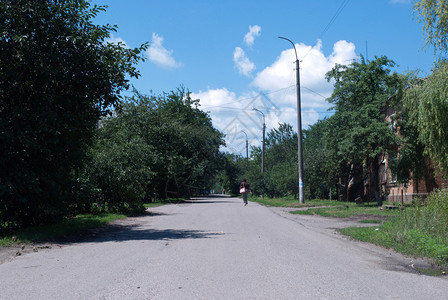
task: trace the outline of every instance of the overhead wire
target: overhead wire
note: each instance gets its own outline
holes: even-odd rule
[[[332,17],[321,33],[318,37],[320,40],[331,27],[339,16],[351,0],[343,0],[341,4]],[[240,103],[241,101],[250,100],[254,100],[261,95],[256,95],[258,96],[239,99],[239,101],[235,101],[218,106],[208,105],[203,107],[216,107],[223,108],[231,110],[242,110],[239,108],[228,107],[222,106],[236,102]],[[309,88],[301,86],[305,89],[327,100],[327,98],[321,94]],[[274,93],[288,89],[296,85],[291,85],[291,86],[267,93],[263,94],[266,95],[272,94]],[[333,112],[328,110],[324,112],[318,111],[309,110],[301,112],[312,112],[329,114]],[[302,60],[308,55],[310,54],[314,47],[311,47],[307,53],[302,57]],[[283,110],[279,109],[277,110],[281,112]]]
[[[323,36],[329,29],[333,24],[344,9],[348,4],[350,0],[343,0],[343,1],[329,22],[325,27],[321,33],[318,37],[318,39],[321,39]],[[309,51],[302,57],[302,60],[312,51],[313,47],[311,47]]]
[[[318,39],[322,38],[323,36],[329,29],[334,23],[338,17],[339,16],[350,1],[351,0],[343,0],[341,4],[336,11],[321,33],[318,37]],[[230,108],[223,106],[228,104],[232,104],[235,102],[240,103],[243,101],[250,100],[254,100],[261,95],[256,95],[258,96],[244,98],[232,101],[232,102],[225,103],[219,106],[209,105],[204,105],[201,107],[219,107],[229,109],[240,109],[238,108]],[[292,87],[295,87],[295,85],[291,85],[289,86],[281,89],[266,93],[263,93],[263,95],[268,95],[282,91],[288,89]],[[306,87],[301,87],[325,99],[327,98],[319,93],[312,90]],[[302,58],[302,60],[311,52],[313,48],[311,48]]]

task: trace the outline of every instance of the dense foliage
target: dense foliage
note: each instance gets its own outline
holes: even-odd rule
[[[448,89],[448,63],[446,59],[446,55],[448,50],[448,6],[445,0],[420,0],[414,2],[414,13],[418,19],[423,25],[423,30],[426,40],[427,45],[434,47],[436,58],[436,62],[431,74],[424,79],[418,77],[418,73],[413,73],[409,75],[406,84],[406,92],[404,96],[403,103],[404,112],[407,116],[408,123],[415,128],[418,143],[424,148],[424,151],[435,164],[440,172],[448,175],[448,132],[446,129],[448,126],[448,101],[446,96]]]
[[[374,199],[381,205],[379,186],[379,169],[383,155],[397,143],[396,136],[386,119],[385,111],[393,105],[391,97],[399,92],[401,87],[401,78],[389,69],[396,64],[384,56],[368,62],[362,56],[360,62],[354,62],[348,66],[342,65],[336,65],[327,75],[328,80],[334,80],[334,91],[328,102],[335,104],[335,114],[333,118],[337,120],[334,128],[338,131],[338,138],[335,145],[339,155],[343,155],[343,160],[349,164],[350,171],[346,176],[346,182],[353,180],[355,186],[361,182],[358,175],[363,175],[360,170],[365,164],[369,173],[363,174],[369,178],[367,200]],[[363,193],[354,196],[364,197]],[[358,189],[361,193],[362,189]]]
[[[409,86],[406,92],[404,100],[404,107],[405,111],[409,116],[409,121],[417,128],[418,134],[418,140],[425,146],[425,150],[443,173],[448,174],[448,100],[447,96],[448,86],[448,78],[447,74],[448,68],[448,63],[445,61],[440,61],[433,70],[433,73],[423,80],[411,75],[409,82]]]
[[[209,115],[199,109],[199,101],[191,99],[189,94],[182,89],[169,93],[158,96],[147,96],[138,94],[119,105],[114,116],[103,120],[97,134],[96,145],[92,152],[93,157],[88,169],[89,177],[99,189],[99,195],[103,205],[107,201],[109,210],[118,211],[129,209],[137,209],[145,201],[149,202],[170,197],[188,197],[191,191],[197,191],[211,185],[218,168],[222,167],[223,159],[218,149],[223,143],[223,135],[213,127]]]
[[[279,124],[279,129],[273,129],[267,133],[267,137],[265,141],[265,150],[264,173],[261,173],[261,148],[257,147],[252,147],[251,158],[248,169],[245,173],[246,177],[256,195],[265,195],[273,197],[284,196],[291,194],[297,194],[298,190],[297,181],[297,133],[294,132],[291,125],[287,124]]]
[[[128,76],[135,77],[139,75],[133,65],[142,58],[140,54],[146,45],[136,49],[127,49],[122,46],[104,43],[114,27],[93,25],[91,20],[105,8],[90,5],[88,1],[22,0],[1,0],[0,5],[0,196],[0,227],[13,228],[60,218],[70,212],[73,192],[76,188],[76,174],[83,162],[99,118],[113,105],[119,101],[119,93],[128,86]]]
[[[446,0],[414,0],[414,5],[413,6],[414,12],[419,22],[423,24],[423,29],[426,39],[426,44],[433,47],[436,52],[442,53],[446,53],[448,49],[448,5]]]

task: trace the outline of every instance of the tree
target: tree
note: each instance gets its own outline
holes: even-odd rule
[[[89,176],[101,190],[101,194],[112,210],[121,211],[129,208],[138,209],[144,199],[149,202],[156,199],[188,197],[191,187],[202,188],[211,186],[218,172],[222,167],[224,160],[219,152],[219,148],[223,143],[222,134],[212,126],[211,120],[208,114],[199,109],[199,100],[192,100],[188,92],[182,88],[159,96],[150,96],[142,95],[137,92],[125,102],[119,105],[114,115],[102,121],[102,125],[98,130],[98,141],[93,152],[93,160]]]
[[[427,192],[433,189],[428,184],[432,181],[427,179],[429,179],[433,173],[428,156],[424,154],[425,146],[419,139],[419,134],[415,122],[411,121],[407,110],[403,110],[402,105],[400,105],[398,110],[393,118],[395,132],[399,138],[399,144],[397,148],[389,152],[388,164],[397,181],[401,184],[407,186],[410,180],[414,180],[418,193],[419,187],[419,182],[422,178],[426,178],[427,187]],[[402,99],[398,100],[402,103]]]
[[[435,52],[446,53],[448,49],[448,3],[444,0],[413,0],[414,6],[413,4],[414,15],[416,15],[420,23],[423,23],[423,31],[426,36],[426,45],[434,46]]]
[[[297,133],[295,132],[290,124],[280,123],[278,129],[273,129],[268,133],[266,141],[266,165],[270,170],[268,174],[270,175],[273,187],[271,193],[273,193],[277,196],[285,196],[291,194],[297,196],[298,192],[297,145]]]
[[[425,151],[437,165],[442,173],[448,174],[448,100],[447,96],[448,88],[448,63],[444,61],[440,61],[433,70],[432,74],[423,80],[413,75],[408,82],[409,86],[406,90],[403,106],[405,111],[409,116],[409,121],[418,129],[418,139],[425,146]]]
[[[380,158],[392,145],[396,144],[396,136],[385,119],[386,108],[391,105],[390,97],[399,91],[401,84],[400,78],[397,73],[392,73],[390,69],[396,64],[384,56],[368,62],[362,56],[360,62],[354,62],[348,66],[342,65],[336,65],[326,76],[328,81],[334,80],[334,91],[328,101],[333,104],[336,111],[334,118],[341,118],[345,122],[337,122],[342,126],[338,129],[340,138],[337,142],[337,149],[340,154],[344,154],[349,163],[352,177],[363,163],[367,164],[369,183],[369,190],[368,199],[376,198],[377,204],[381,205],[379,189],[379,172]],[[349,180],[346,181],[347,188]]]
[[[424,79],[419,78],[417,73],[411,74],[408,79],[403,101],[403,108],[408,117],[407,121],[410,126],[416,128],[418,135],[418,141],[424,148],[424,152],[429,155],[438,167],[439,171],[448,175],[448,134],[446,129],[448,122],[448,101],[446,96],[448,89],[448,63],[445,58],[448,50],[448,3],[444,0],[420,0],[414,2],[413,8],[419,22],[423,24],[423,31],[426,37],[426,45],[433,46],[438,60],[436,63],[431,75]],[[410,152],[415,154],[415,150]]]
[[[292,194],[297,195],[298,191],[297,176],[297,133],[294,132],[291,125],[283,123],[279,125],[279,129],[273,129],[267,133],[265,153],[265,166],[264,173],[260,173],[261,151],[260,147],[251,147],[251,159],[248,170],[246,173],[248,181],[251,185],[251,188],[255,194],[271,196],[286,196]]]
[[[309,129],[304,130],[303,152],[304,160],[304,175],[307,198],[327,198],[331,191],[336,192],[335,186],[339,172],[337,161],[337,156],[330,144],[332,134],[330,134],[329,119],[323,119],[310,126]]]
[[[235,195],[239,194],[239,186],[241,182],[246,176],[245,172],[247,172],[247,163],[246,159],[240,156],[236,156],[236,158],[234,154],[226,153],[223,156],[222,169],[218,177],[218,180],[226,191],[226,193]]]
[[[134,65],[142,59],[141,52],[147,48],[146,44],[136,49],[128,49],[120,44],[116,45],[104,42],[115,27],[94,25],[92,21],[99,12],[104,11],[104,7],[93,6],[86,0],[1,0],[0,6],[0,129],[2,133],[0,140],[0,228],[14,228],[54,220],[68,214],[73,194],[76,189],[76,173],[81,167],[100,117],[120,101],[120,91],[128,88],[128,78],[140,76]]]

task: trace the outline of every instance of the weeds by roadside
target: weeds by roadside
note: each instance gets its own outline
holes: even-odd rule
[[[397,217],[385,222],[382,226],[370,228],[357,228],[353,227],[339,230],[342,233],[360,241],[369,242],[383,247],[390,248],[402,253],[419,257],[427,257],[432,259],[436,263],[448,269],[448,191],[438,191],[430,195],[425,203],[419,201],[415,202],[413,206],[400,211]]]

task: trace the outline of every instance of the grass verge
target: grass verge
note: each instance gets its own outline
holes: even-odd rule
[[[301,208],[321,206],[325,206],[344,205],[346,202],[341,202],[326,200],[318,199],[310,200],[303,204],[300,204],[298,199],[288,198],[270,198],[264,197],[264,198],[253,196],[249,196],[248,200],[251,201],[256,202],[260,204],[268,206],[281,207],[294,207]]]
[[[318,215],[326,217],[345,218],[356,216],[362,216],[367,219],[370,217],[380,216],[387,217],[392,217],[397,215],[397,212],[392,210],[383,210],[379,209],[376,205],[367,204],[363,204],[359,205],[355,203],[345,203],[341,204],[337,202],[337,204],[332,206],[324,207],[313,207],[303,210],[291,211],[292,214],[297,214]]]
[[[379,209],[376,205],[376,203],[357,204],[352,202],[343,202],[332,200],[325,200],[319,199],[309,200],[304,204],[300,204],[297,199],[281,198],[266,198],[250,197],[249,200],[268,206],[299,208],[301,210],[291,211],[292,214],[311,215],[318,215],[326,217],[331,217],[344,218],[362,215],[366,220],[371,215],[373,223],[378,221],[373,219],[377,216],[393,217],[399,213],[395,210]]]
[[[338,230],[343,234],[351,237],[357,240],[374,244],[388,249],[392,249],[403,254],[418,257],[426,257],[431,259],[437,264],[445,268],[448,268],[448,244],[442,238],[414,230],[410,230],[406,232],[399,231],[399,226],[397,226],[398,219],[386,222],[382,226],[376,227],[351,227]]]
[[[445,269],[448,269],[448,191],[439,191],[430,194],[425,203],[417,201],[412,207],[407,207],[399,212],[396,218],[391,219],[381,226],[370,228],[355,228],[353,227],[339,230],[341,233],[358,240],[372,243],[384,247],[393,249],[404,254],[420,257],[426,257],[431,259],[437,264],[441,266]]]
[[[60,223],[55,224],[32,227],[19,230],[13,235],[10,235],[0,238],[0,246],[6,246],[16,244],[52,240],[65,237],[76,234],[88,229],[98,228],[115,220],[126,218],[126,215],[105,213],[106,214],[92,214],[80,215],[66,220]]]

